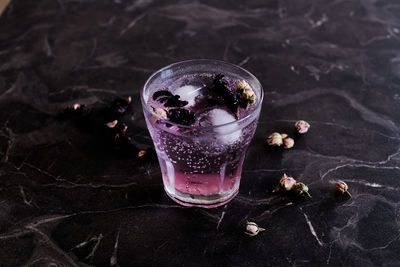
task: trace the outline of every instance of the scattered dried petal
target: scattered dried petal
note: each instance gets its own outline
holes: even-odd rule
[[[284,143],[283,142],[281,134],[280,134],[276,132],[275,132],[273,133],[272,134],[268,136],[267,140],[267,144],[271,146],[280,146]]]
[[[247,222],[246,225],[246,231],[245,233],[250,236],[255,236],[260,232],[265,231],[265,229],[258,226],[256,223],[252,222]]]
[[[294,140],[291,138],[286,138],[283,140],[284,146],[285,149],[289,149],[293,147],[294,145]]]
[[[142,150],[138,152],[138,157],[142,157],[147,153],[146,150]]]
[[[281,133],[280,136],[281,134],[282,139],[284,139],[288,137],[289,136],[285,133]]]
[[[303,120],[302,120],[295,122],[295,127],[298,133],[302,134],[306,133],[309,129],[310,128],[310,124],[307,122]]]
[[[116,120],[106,123],[106,126],[109,128],[113,128],[117,125],[118,121],[119,120]]]

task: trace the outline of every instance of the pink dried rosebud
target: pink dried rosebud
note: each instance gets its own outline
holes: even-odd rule
[[[280,146],[284,143],[283,142],[281,134],[280,134],[276,132],[275,132],[273,133],[272,134],[268,136],[267,140],[267,144],[271,146]]]
[[[285,150],[286,149],[288,149],[293,147],[294,145],[294,141],[293,139],[288,137],[289,138],[285,138],[283,141]]]
[[[76,110],[80,108],[81,106],[81,105],[76,103],[76,104],[73,105],[73,109]]]
[[[284,173],[280,181],[280,183],[281,187],[286,191],[290,191],[296,183],[296,181],[293,177],[289,177],[285,174]]]
[[[265,229],[258,226],[256,223],[252,222],[247,222],[246,225],[246,231],[245,233],[250,236],[254,236],[258,234],[260,232],[265,231]]]
[[[294,186],[294,190],[300,195],[306,194],[307,196],[311,198],[311,196],[308,192],[308,186],[307,186],[303,183],[299,182],[301,183],[296,183]]]
[[[138,152],[138,157],[142,157],[147,153],[146,150],[142,150]]]
[[[281,178],[279,183],[276,187],[272,192],[276,192],[281,190],[282,189],[285,191],[290,191],[296,183],[296,181],[293,177],[289,177],[285,174],[283,174],[282,178]]]
[[[169,118],[167,116],[167,110],[165,109],[157,108],[153,108],[154,113],[158,115],[164,119],[165,119]]]
[[[109,128],[113,128],[117,125],[118,121],[119,120],[116,120],[106,123],[106,126]]]
[[[351,195],[349,191],[348,190],[348,186],[345,182],[341,181],[339,181],[335,183],[336,190],[341,193],[346,193],[350,198],[351,196]]]
[[[127,104],[130,104],[132,100],[131,96],[128,96],[126,100]]]
[[[306,133],[309,129],[310,128],[310,124],[307,122],[303,120],[302,120],[295,122],[295,127],[298,133],[302,134]]]

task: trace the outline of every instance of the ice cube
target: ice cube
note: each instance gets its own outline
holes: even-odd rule
[[[194,105],[196,100],[196,97],[200,95],[200,92],[204,87],[205,86],[197,87],[190,85],[185,85],[175,90],[173,93],[180,96],[180,100],[183,100],[188,101],[188,105],[187,106],[189,107]]]
[[[215,128],[215,129],[218,134],[218,140],[225,144],[230,144],[235,142],[240,139],[241,135],[241,130],[237,128],[239,128],[237,123],[233,123],[226,126],[219,127]],[[215,126],[224,124],[236,121],[235,116],[226,110],[217,108],[218,109],[213,109],[207,113],[208,120],[211,124]]]

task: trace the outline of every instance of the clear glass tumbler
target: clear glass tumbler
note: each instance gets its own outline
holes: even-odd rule
[[[146,82],[141,93],[142,106],[147,125],[155,147],[161,170],[165,192],[175,201],[186,206],[195,206],[209,208],[220,206],[230,201],[238,193],[243,163],[248,146],[254,135],[261,109],[263,97],[263,89],[256,77],[241,67],[221,61],[201,59],[202,60],[190,60],[171,64],[155,72]],[[214,76],[218,74],[222,74],[231,79],[238,80],[246,80],[254,91],[257,97],[251,112],[242,118],[227,123],[202,127],[198,126],[186,126],[167,121],[155,113],[149,103],[154,92],[160,90],[164,90],[172,83],[180,79],[186,84],[194,84],[197,75],[205,75]]]

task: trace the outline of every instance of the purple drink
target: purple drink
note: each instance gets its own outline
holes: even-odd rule
[[[247,148],[255,132],[260,112],[263,95],[262,87],[256,78],[244,69],[225,62],[210,60],[191,60],[170,65],[153,74],[146,83],[142,92],[142,101],[145,118],[157,152],[163,179],[165,191],[174,200],[183,205],[204,207],[211,208],[225,204],[237,194],[239,188],[242,166]]]

